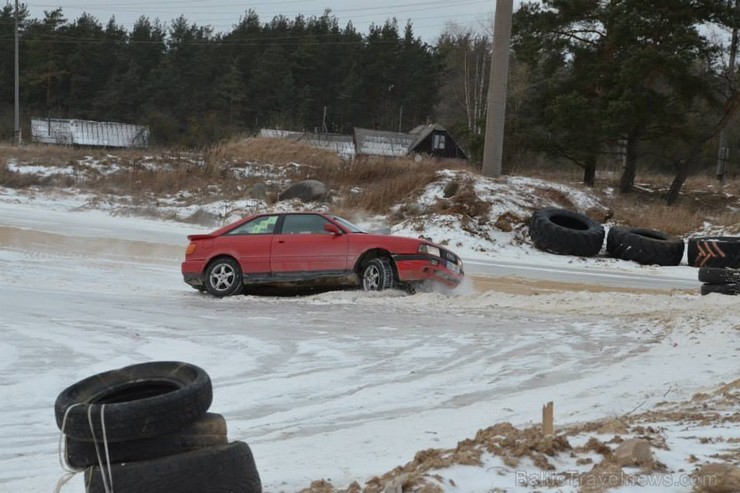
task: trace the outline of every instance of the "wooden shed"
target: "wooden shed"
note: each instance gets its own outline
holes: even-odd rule
[[[409,146],[408,153],[428,154],[436,157],[468,160],[468,158],[464,151],[460,148],[446,129],[438,124],[419,125],[408,133],[416,138],[414,142]]]

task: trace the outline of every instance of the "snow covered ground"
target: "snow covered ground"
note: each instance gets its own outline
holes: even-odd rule
[[[303,297],[246,296],[219,300],[197,293],[182,282],[178,268],[189,233],[204,230],[193,225],[132,217],[111,216],[109,212],[82,208],[88,198],[77,194],[30,196],[0,189],[0,399],[0,492],[50,492],[62,473],[57,456],[58,431],[53,416],[53,402],[61,389],[91,374],[134,363],[156,360],[183,360],[204,367],[214,381],[213,411],[226,416],[230,439],[247,441],[253,450],[266,492],[295,492],[322,478],[339,487],[364,481],[411,460],[419,449],[456,447],[457,442],[501,421],[524,427],[539,423],[543,403],[555,401],[556,426],[617,417],[692,398],[696,392],[708,392],[740,377],[740,308],[735,297],[717,295],[701,296],[694,290],[658,290],[653,293],[551,290],[539,295],[474,290],[471,282],[453,294],[427,293],[410,296],[397,292],[369,294],[347,290]],[[692,468],[691,453],[701,463],[738,446],[737,423],[713,424],[698,431],[693,425],[670,424],[664,433],[676,446],[654,452],[676,477]],[[445,492],[535,491],[537,484],[523,485],[516,479],[540,471],[526,459],[513,466],[489,457],[481,467],[458,466],[438,469]],[[651,269],[596,258],[575,265],[565,258],[533,251],[525,245],[492,248],[489,252],[465,248],[465,237],[453,249],[470,259],[494,258],[555,268],[623,270],[650,274]],[[591,467],[569,463],[567,452],[555,460],[557,471]],[[573,447],[605,435],[594,430],[571,439]],[[696,270],[682,265],[670,271],[678,279],[694,278]],[[76,477],[62,491],[83,491],[82,478]],[[737,401],[718,410],[732,417],[739,413]],[[640,491],[691,491],[690,484],[676,487]],[[561,491],[577,491],[577,487],[564,485]],[[616,491],[639,491],[626,485]]]

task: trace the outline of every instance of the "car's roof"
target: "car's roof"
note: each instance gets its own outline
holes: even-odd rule
[[[318,215],[329,218],[334,217],[333,215],[314,211],[283,211],[281,212],[268,212],[252,214],[244,217],[236,221],[226,225],[210,233],[213,236],[219,235],[236,227],[258,217],[274,215],[307,215],[311,214]]]

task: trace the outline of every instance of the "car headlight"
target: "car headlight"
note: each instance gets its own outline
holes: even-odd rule
[[[418,252],[421,253],[425,253],[433,256],[440,257],[441,255],[440,249],[434,246],[426,244],[420,244],[418,248]]]

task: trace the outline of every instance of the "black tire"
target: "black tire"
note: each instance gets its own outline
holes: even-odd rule
[[[703,284],[701,287],[701,294],[706,295],[712,293],[716,293],[728,295],[740,295],[740,284]]]
[[[89,410],[95,437],[103,441],[103,430],[101,426],[101,411],[104,406],[105,435],[109,443],[142,439],[174,432],[187,426],[204,416],[212,401],[212,386],[210,378],[204,370],[191,364],[179,362],[153,362],[134,365],[98,374],[84,379],[63,390],[58,396],[55,403],[55,415],[57,424],[64,434],[79,440],[94,440],[88,417]],[[67,416],[62,430],[65,412]]]
[[[363,266],[361,276],[361,283],[364,291],[381,291],[395,287],[395,278],[392,265],[388,259],[383,257],[379,257],[371,260]]]
[[[650,229],[611,227],[607,236],[607,251],[612,257],[624,260],[634,261],[644,265],[676,266],[680,264],[683,258],[685,247],[683,240],[671,237],[661,232]]]
[[[603,245],[605,233],[602,225],[582,214],[563,209],[553,208],[547,208],[534,213],[530,225],[529,232],[535,246],[542,250],[558,254],[588,257],[598,255]]]
[[[687,258],[690,266],[740,269],[740,237],[695,237],[688,240]]]
[[[740,270],[736,269],[705,267],[699,268],[698,277],[699,281],[710,284],[735,284],[740,283]]]
[[[213,413],[206,413],[204,417],[179,430],[168,434],[137,440],[108,443],[108,456],[111,463],[119,463],[154,459],[218,445],[228,444],[226,422],[222,415]],[[79,440],[66,436],[66,453],[67,463],[74,468],[83,468],[99,464],[95,443]],[[105,456],[104,445],[100,440],[97,447],[104,459]]]
[[[251,450],[246,443],[237,441],[230,444],[206,448],[152,460],[119,464],[111,464],[110,472],[114,491],[130,493],[261,493],[262,488],[260,479]],[[85,470],[86,493],[106,493],[99,466]],[[108,469],[106,465],[103,472],[107,475]]]
[[[236,295],[242,292],[244,288],[242,273],[241,269],[237,261],[230,257],[219,257],[211,262],[206,270],[204,282],[206,290],[212,295],[218,297],[223,297]]]

